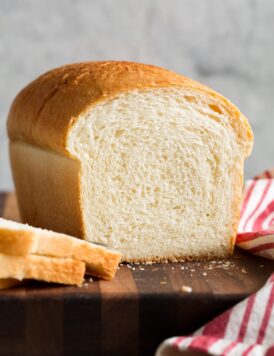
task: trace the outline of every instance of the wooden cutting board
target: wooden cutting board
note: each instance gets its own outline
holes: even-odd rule
[[[119,268],[116,278],[112,282],[100,281],[87,281],[82,288],[68,287],[36,282],[26,282],[23,286],[0,292],[0,355],[120,355],[152,355],[161,341],[168,337],[190,333],[212,318],[259,289],[274,270],[274,262],[236,250],[234,257],[229,260],[216,262],[177,263],[144,265],[124,265]],[[11,193],[0,193],[0,216],[19,221],[19,217],[15,195]]]

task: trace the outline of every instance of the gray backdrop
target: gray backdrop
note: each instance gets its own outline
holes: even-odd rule
[[[18,91],[31,80],[48,69],[70,62],[110,59],[139,61],[163,66],[196,79],[211,86],[232,100],[250,120],[255,134],[255,147],[252,155],[246,163],[246,177],[250,177],[266,168],[274,165],[273,153],[274,103],[274,1],[268,0],[105,0],[0,0],[0,189],[13,189],[12,181],[9,167],[6,128],[6,116],[12,100]]]

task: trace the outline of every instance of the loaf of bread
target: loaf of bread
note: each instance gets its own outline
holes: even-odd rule
[[[69,258],[86,263],[87,273],[103,279],[110,280],[114,277],[121,258],[120,254],[105,248],[86,241],[82,241],[71,236],[22,224],[12,221],[0,218],[0,254],[5,254],[17,256],[29,255],[39,255],[48,257]]]
[[[232,254],[239,219],[242,191],[244,159],[250,154],[253,142],[253,135],[247,120],[233,104],[219,94],[203,85],[185,77],[155,66],[126,62],[110,62],[84,63],[69,65],[53,70],[39,77],[20,92],[13,103],[8,118],[11,163],[22,220],[33,225],[58,231],[99,243],[105,244],[121,252],[123,260],[130,262],[222,258]]]

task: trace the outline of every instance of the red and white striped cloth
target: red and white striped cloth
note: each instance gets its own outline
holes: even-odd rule
[[[260,290],[207,324],[191,335],[170,338],[166,340],[161,344],[156,352],[156,356],[172,356],[181,355],[188,351],[196,351],[205,352],[210,355],[237,356],[274,356],[274,272],[265,285]],[[243,202],[241,216],[236,244],[240,247],[251,252],[267,258],[274,259],[274,170],[264,172],[264,174],[252,180],[246,182],[245,189],[245,198]]]
[[[240,222],[239,224],[236,245],[258,255],[272,259],[274,259],[274,171],[266,171],[263,175],[252,180],[246,182],[245,187],[245,198],[243,202]]]

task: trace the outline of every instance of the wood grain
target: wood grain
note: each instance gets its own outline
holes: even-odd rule
[[[112,283],[105,281],[101,281],[99,282],[101,293],[101,333],[103,342],[101,351],[103,355],[119,354],[121,356],[133,355],[138,355],[139,320],[138,297],[138,291],[131,271],[127,268],[121,268],[121,269]],[[123,347],[121,347],[121,342],[123,343]]]
[[[45,340],[47,340],[46,345],[46,351],[48,355],[57,356],[63,354],[63,301],[59,298],[62,294],[62,288],[52,289],[50,293],[51,298],[48,298],[43,288],[35,291],[34,296],[32,289],[26,288],[25,300],[29,301],[25,305],[25,353],[32,356],[41,355],[41,345],[45,344]]]
[[[216,262],[198,262],[143,265],[122,265],[118,271],[115,279],[111,282],[92,280],[88,280],[83,287],[69,287],[30,281],[16,288],[0,291],[0,355],[93,355],[97,356],[108,355],[153,355],[158,344],[165,338],[170,336],[190,333],[212,318],[257,290],[263,285],[274,270],[274,262],[237,250],[231,260]],[[19,216],[15,194],[0,193],[0,215],[19,221]],[[186,293],[184,286],[192,288],[191,293]]]

